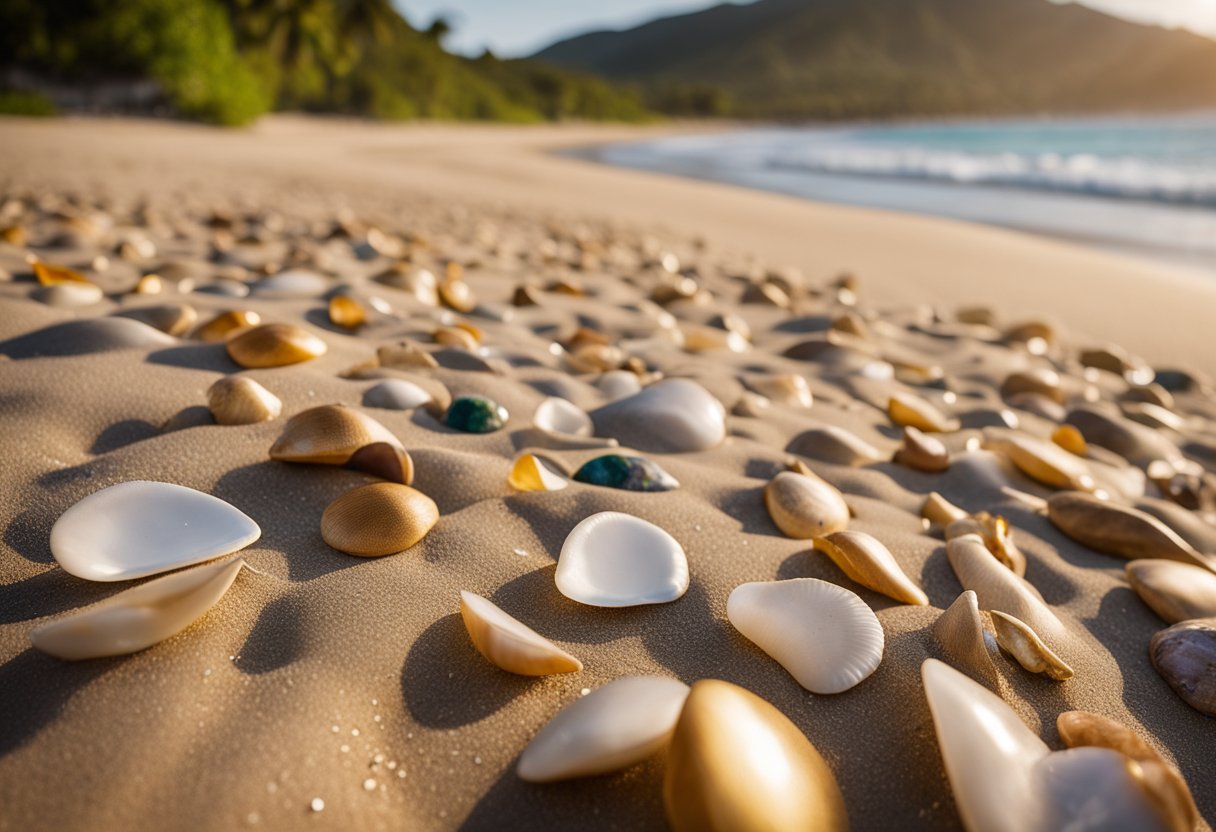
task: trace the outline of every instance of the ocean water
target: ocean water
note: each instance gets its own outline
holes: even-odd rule
[[[952,217],[1072,239],[1127,253],[1180,264],[1216,275],[1216,113],[1166,116],[1004,120],[761,128],[701,135],[686,135],[596,148],[579,152],[608,164],[725,182],[817,200]]]

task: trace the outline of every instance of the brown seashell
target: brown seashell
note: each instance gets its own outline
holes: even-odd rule
[[[1140,764],[1143,771],[1142,783],[1166,819],[1171,832],[1192,832],[1198,825],[1199,813],[1186,782],[1176,768],[1128,727],[1098,714],[1078,710],[1061,713],[1057,718],[1057,729],[1065,745],[1070,748],[1089,747],[1108,748],[1123,754]]]
[[[970,516],[963,510],[952,504],[936,492],[931,492],[926,499],[921,510],[921,516],[933,523],[945,528],[955,521],[965,519]]]
[[[1174,561],[1155,559],[1142,559],[1129,562],[1125,568],[1127,579],[1141,600],[1168,624],[1196,618],[1216,617],[1216,575],[1206,569]]]
[[[766,507],[775,525],[788,537],[799,539],[808,539],[842,530],[847,526],[850,515],[848,507],[841,494],[836,488],[817,476],[786,471],[778,474],[764,489],[764,499]]]
[[[740,299],[741,304],[764,304],[787,310],[791,305],[791,298],[783,289],[771,282],[758,283],[750,284]]]
[[[812,459],[839,465],[858,466],[880,462],[886,460],[881,452],[846,429],[835,426],[810,429],[798,435],[787,445],[786,450]]]
[[[1062,492],[1048,499],[1047,514],[1049,520],[1067,536],[1092,549],[1129,559],[1160,558],[1182,562],[1211,569],[1213,560],[1200,553],[1171,529],[1156,518],[1137,509],[1116,505],[1088,494],[1076,492]]]
[[[1030,354],[1040,355],[1045,354],[1050,347],[1054,345],[1056,339],[1054,329],[1048,324],[1038,321],[1031,321],[1015,325],[1006,330],[1002,337],[1006,342],[1022,345]]]
[[[270,459],[288,462],[344,465],[386,479],[407,485],[413,481],[413,462],[395,435],[377,421],[359,411],[344,405],[325,405],[300,412],[287,421],[282,433],[269,450]]]
[[[1172,462],[1181,458],[1181,453],[1176,445],[1160,432],[1115,415],[1111,415],[1090,407],[1079,407],[1070,411],[1066,417],[1067,423],[1077,427],[1089,444],[1108,449],[1137,466],[1145,467],[1153,461],[1163,459]]]
[[[1140,402],[1152,404],[1172,411],[1175,407],[1175,400],[1173,395],[1160,384],[1155,382],[1145,385],[1132,385],[1121,397],[1125,402]]]
[[[317,358],[327,352],[327,346],[324,341],[307,330],[291,324],[264,324],[238,334],[227,341],[226,348],[229,355],[236,363],[246,368],[264,368],[285,366]]]
[[[1144,384],[1152,381],[1153,374],[1145,362],[1129,355],[1125,350],[1115,345],[1108,345],[1104,347],[1082,350],[1079,355],[1080,363],[1084,366],[1107,371],[1123,377],[1130,382]]]
[[[948,469],[950,464],[949,455],[944,444],[936,438],[923,433],[915,427],[908,426],[903,429],[904,445],[894,454],[893,461],[919,471],[934,473],[939,473]]]
[[[975,592],[966,589],[938,618],[932,627],[932,633],[942,647],[954,666],[991,690],[999,693],[999,677],[988,646]]]
[[[406,370],[420,369],[432,369],[438,367],[438,362],[432,355],[417,344],[407,341],[402,341],[397,343],[382,346],[377,349],[377,358],[379,366],[386,368]]]
[[[520,307],[536,306],[540,305],[540,300],[536,291],[530,286],[526,284],[520,284],[514,291],[511,302],[513,306]]]
[[[182,336],[195,327],[198,320],[198,314],[194,307],[188,304],[180,303],[124,310],[115,314],[137,320],[171,336]]]
[[[831,329],[846,333],[861,338],[867,338],[869,335],[868,329],[861,317],[857,313],[850,311],[846,311],[833,319],[830,325]]]
[[[928,597],[902,570],[887,547],[871,535],[858,531],[839,531],[814,539],[814,548],[825,554],[851,579],[873,590],[906,604],[915,605],[928,605]]]
[[[224,425],[237,425],[252,424],[277,418],[281,414],[282,403],[276,396],[255,380],[240,376],[225,376],[214,383],[208,390],[208,405],[217,424]]]
[[[948,541],[966,534],[974,534],[979,536],[989,551],[1003,564],[1019,576],[1024,576],[1027,564],[1024,556],[1013,541],[1011,529],[1004,517],[991,515],[987,512],[980,512],[974,515],[952,522],[945,529],[945,536]]]
[[[403,261],[395,264],[385,271],[372,278],[377,282],[407,292],[425,306],[435,307],[440,304],[436,276],[428,270],[417,268],[408,262]]]
[[[358,487],[337,498],[325,510],[321,519],[321,531],[324,541],[333,548],[348,554],[367,557],[376,557],[400,552],[414,546],[433,528],[439,517],[438,507],[428,496],[408,486],[393,482],[381,482]]]
[[[257,312],[249,310],[234,310],[222,313],[200,327],[195,331],[194,336],[205,342],[212,343],[224,340],[234,333],[259,325],[261,321],[261,317]]]
[[[1011,373],[1002,383],[1000,390],[1002,398],[1008,399],[1016,395],[1029,393],[1041,395],[1059,404],[1064,404],[1065,396],[1058,373],[1049,368],[1037,368],[1030,370]]]
[[[997,610],[991,610],[991,614],[998,644],[1004,650],[1014,657],[1023,668],[1034,673],[1044,673],[1054,680],[1061,681],[1071,678],[1075,672],[1047,646],[1031,628],[1019,619]]]
[[[1155,634],[1150,643],[1150,658],[1159,674],[1188,705],[1209,716],[1216,716],[1216,618],[1205,618],[1181,622]]]
[[[944,432],[956,430],[958,426],[956,421],[948,417],[927,401],[906,393],[895,393],[889,399],[887,413],[892,422],[897,425],[906,427],[910,426],[926,432]]]
[[[367,323],[367,312],[363,305],[355,298],[343,295],[339,295],[331,298],[328,305],[328,316],[331,323],[349,329],[355,329]]]
[[[960,323],[992,327],[996,325],[997,321],[996,312],[990,307],[984,306],[960,307],[955,314],[955,320]]]

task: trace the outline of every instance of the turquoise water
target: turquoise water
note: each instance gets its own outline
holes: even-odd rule
[[[1099,246],[1194,266],[1216,274],[1216,113],[1174,116],[1014,120],[753,129],[706,135],[681,136],[594,149],[592,156],[605,163],[727,182],[818,200],[953,217],[1086,241]]]

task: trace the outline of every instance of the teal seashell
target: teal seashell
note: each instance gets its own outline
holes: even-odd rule
[[[510,416],[505,407],[486,397],[478,395],[462,395],[453,400],[446,414],[445,423],[450,427],[470,433],[487,433],[502,429]]]
[[[648,492],[668,491],[679,487],[678,481],[656,463],[646,458],[616,454],[608,454],[588,461],[574,474],[573,479],[579,482],[626,490]]]

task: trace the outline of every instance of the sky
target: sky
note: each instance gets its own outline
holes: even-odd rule
[[[600,28],[628,28],[660,16],[683,13],[716,4],[716,0],[602,0],[594,3],[582,0],[393,0],[415,26],[425,26],[437,15],[444,15],[456,28],[445,44],[454,51],[477,56],[488,46],[501,57],[517,57],[527,55],[564,37]],[[1138,21],[1191,29],[1216,37],[1216,0],[1085,0],[1086,5]]]

